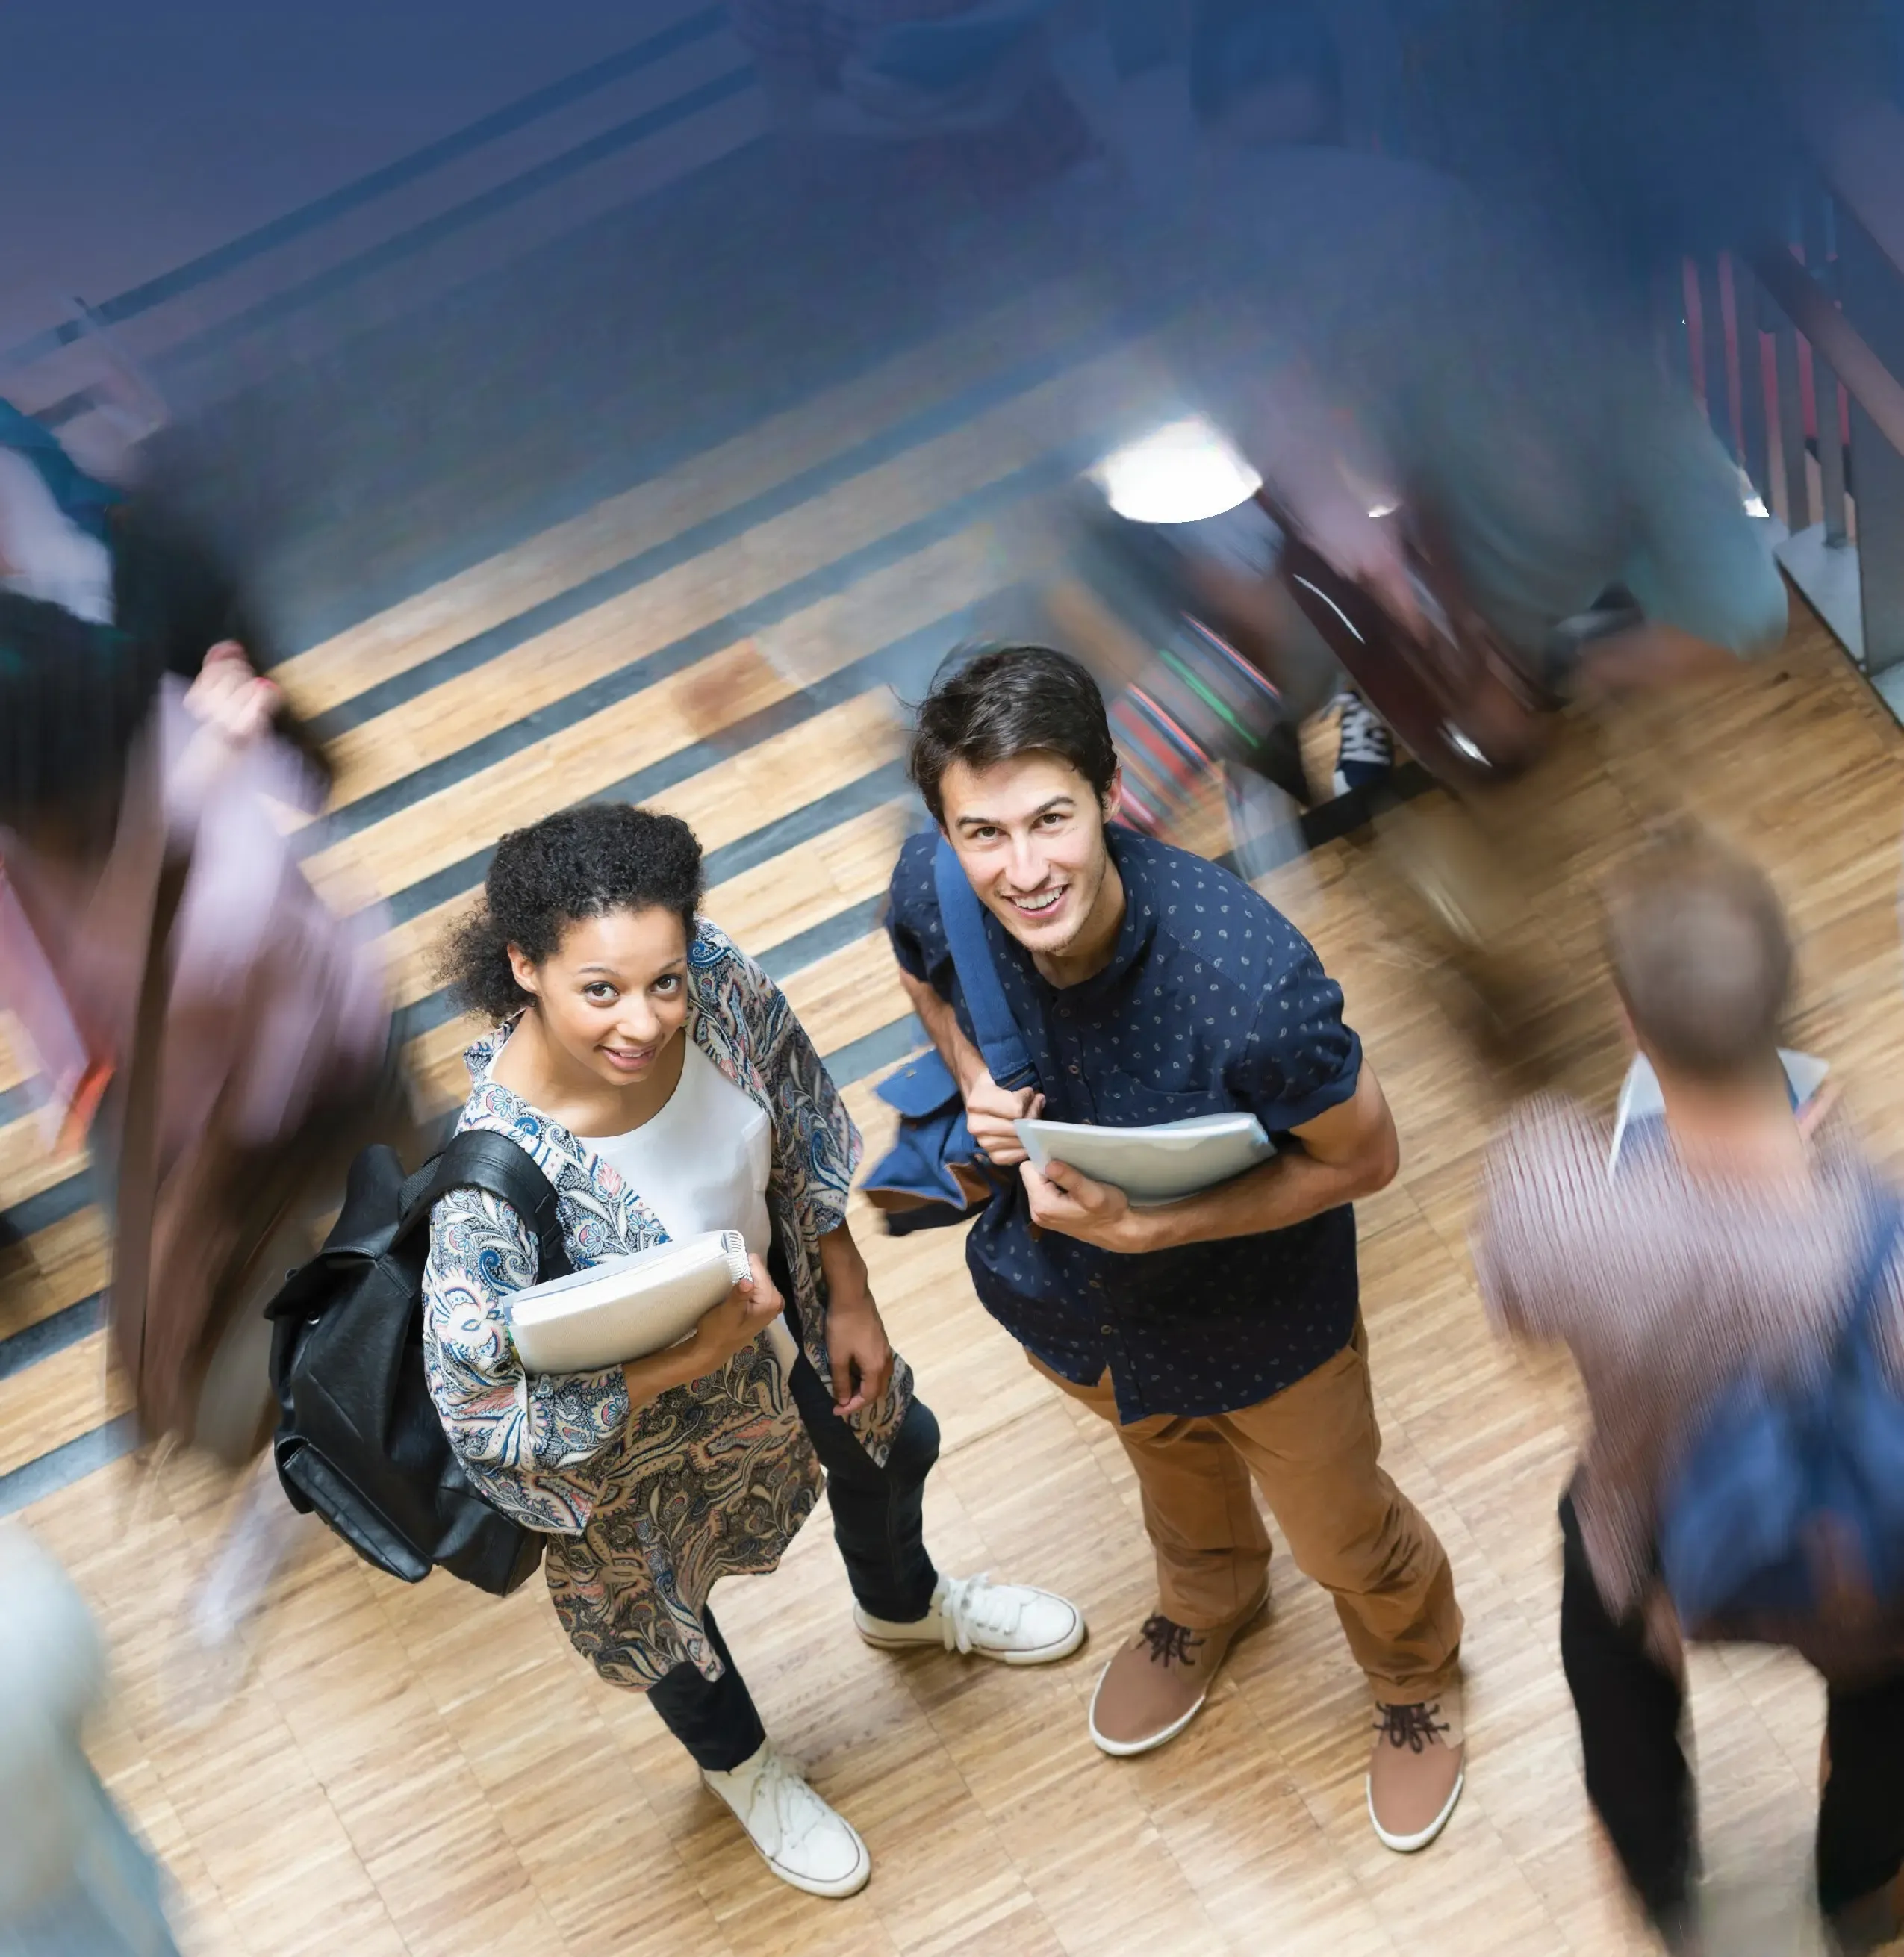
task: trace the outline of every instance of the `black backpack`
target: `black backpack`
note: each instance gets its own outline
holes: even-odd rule
[[[294,1509],[317,1514],[371,1564],[407,1582],[420,1582],[437,1564],[487,1592],[508,1595],[529,1578],[542,1559],[544,1536],[498,1511],[476,1490],[451,1447],[427,1383],[423,1356],[422,1285],[432,1204],[451,1188],[475,1187],[504,1200],[535,1230],[541,1278],[569,1273],[553,1187],[521,1147],[501,1133],[473,1130],[456,1135],[441,1153],[406,1180],[397,1152],[381,1143],[364,1149],[352,1164],[343,1210],[318,1256],[293,1273],[266,1310],[274,1323],[270,1374],[281,1415],[273,1445],[280,1479]]]

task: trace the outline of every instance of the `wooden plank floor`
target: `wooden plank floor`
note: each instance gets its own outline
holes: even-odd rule
[[[890,1242],[860,1216],[882,1304],[945,1434],[926,1515],[940,1563],[1050,1583],[1085,1604],[1095,1640],[1076,1660],[1039,1673],[869,1652],[849,1632],[846,1585],[823,1521],[806,1531],[776,1576],[723,1591],[722,1617],[776,1736],[864,1831],[876,1860],[872,1886],[847,1904],[813,1902],[773,1883],[642,1700],[602,1687],[562,1640],[540,1587],[497,1604],[441,1578],[413,1591],[382,1581],[318,1535],[273,1600],[249,1684],[209,1727],[179,1717],[171,1614],[219,1531],[231,1490],[193,1463],[146,1472],[123,1455],[96,1307],[105,1261],[84,1177],[43,1160],[10,1060],[0,1064],[0,1494],[72,1567],[110,1630],[119,1690],[96,1735],[100,1765],[179,1880],[198,1950],[223,1957],[558,1949],[576,1957],[792,1953],[1463,1953],[1640,1950],[1586,1813],[1555,1647],[1555,1503],[1579,1414],[1565,1364],[1499,1348],[1484,1326],[1464,1247],[1476,1154],[1504,1104],[1361,839],[1347,839],[1272,882],[1337,975],[1401,1125],[1403,1174],[1361,1216],[1367,1310],[1390,1464],[1445,1535],[1468,1609],[1472,1777],[1445,1840],[1413,1861],[1381,1850],[1363,1814],[1364,1694],[1326,1601],[1279,1558],[1270,1626],[1240,1645],[1203,1718],[1153,1758],[1112,1763],[1089,1746],[1083,1710],[1100,1663],[1153,1600],[1134,1491],[1114,1440],[1040,1383],[974,1303],[954,1236]],[[876,924],[886,870],[907,821],[894,691],[917,686],[971,609],[1031,568],[1023,514],[1048,458],[1129,380],[1079,299],[921,349],[302,654],[283,677],[337,734],[339,807],[312,866],[328,884],[391,901],[392,971],[418,1064],[442,1105],[459,1096],[463,1037],[435,989],[429,953],[502,830],[582,796],[625,792],[687,815],[710,849],[711,910],[782,978],[877,1148],[885,1133],[870,1085],[913,1039]],[[1833,1057],[1887,1158],[1904,1159],[1904,1013],[1896,954],[1898,734],[1804,615],[1782,658],[1667,715],[1628,710],[1596,739],[1577,731],[1529,789],[1554,866],[1531,925],[1555,985],[1555,1066],[1580,1091],[1609,1099],[1621,1065],[1593,947],[1588,884],[1650,814],[1690,805],[1742,839],[1772,865],[1805,935],[1806,1040]],[[1799,1920],[1821,1703],[1801,1667],[1732,1651],[1695,1663],[1707,1854],[1722,1907],[1763,1951],[1810,1949]],[[813,493],[697,544],[694,528],[811,471]],[[1031,334],[1079,357],[1012,384]],[[880,447],[926,401],[937,421]],[[599,588],[542,626],[535,608]]]

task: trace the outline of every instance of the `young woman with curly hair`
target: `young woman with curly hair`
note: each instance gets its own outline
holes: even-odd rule
[[[511,1342],[508,1300],[537,1279],[534,1233],[507,1203],[474,1189],[450,1192],[435,1207],[424,1289],[426,1367],[446,1431],[475,1481],[501,1509],[550,1535],[545,1567],[556,1611],[572,1642],[609,1683],[645,1693],[779,1877],[812,1894],[845,1896],[865,1885],[871,1864],[861,1838],[775,1753],[707,1604],[720,1577],[772,1570],[827,1482],[860,1636],[883,1649],[931,1644],[1020,1665],[1062,1658],[1083,1639],[1080,1613],[1048,1592],[938,1574],[922,1540],[922,1488],[938,1453],[938,1427],[890,1346],[844,1212],[860,1141],[818,1055],[775,984],[719,930],[701,918],[701,849],[679,819],[621,805],[587,805],[504,837],[486,880],[484,906],[451,941],[445,971],[458,997],[496,1024],[467,1054],[473,1083],[460,1125],[508,1134],[555,1186],[567,1254],[575,1268],[702,1231],[734,1229],[745,1237],[751,1273],[677,1346],[598,1373],[530,1374]]]

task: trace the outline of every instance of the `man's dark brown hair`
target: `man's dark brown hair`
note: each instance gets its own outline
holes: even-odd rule
[[[1046,647],[1015,645],[958,650],[944,662],[920,707],[909,757],[909,772],[935,821],[944,824],[941,778],[954,760],[979,770],[1033,751],[1053,753],[1083,776],[1101,801],[1108,794],[1118,764],[1101,694],[1089,671],[1074,657]]]
[[[1605,893],[1606,937],[1615,982],[1640,1040],[1658,1061],[1672,1070],[1714,1084],[1737,1081],[1763,1068],[1774,1057],[1792,982],[1794,954],[1785,910],[1770,880],[1757,865],[1709,836],[1687,830],[1653,839],[1609,879]]]

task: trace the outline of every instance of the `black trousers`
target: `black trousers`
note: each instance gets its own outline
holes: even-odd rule
[[[939,1453],[939,1429],[929,1409],[915,1399],[894,1440],[885,1466],[876,1466],[846,1423],[833,1412],[833,1393],[802,1353],[789,1378],[794,1402],[826,1472],[834,1531],[854,1596],[868,1614],[893,1622],[916,1622],[928,1610],[938,1577],[922,1541],[922,1496],[925,1481]],[[702,1616],[726,1670],[711,1683],[692,1665],[678,1665],[649,1690],[649,1701],[700,1766],[710,1772],[729,1771],[757,1751],[765,1737],[757,1708],[710,1610]]]
[[[1656,1923],[1669,1926],[1684,1916],[1697,1867],[1695,1796],[1681,1736],[1684,1702],[1682,1682],[1649,1652],[1637,1618],[1616,1620],[1604,1604],[1588,1563],[1570,1494],[1560,1504],[1564,1554],[1561,1640],[1563,1665],[1580,1720],[1588,1795],[1646,1913]],[[1881,1887],[1904,1866],[1904,1676],[1852,1690],[1828,1685],[1827,1734],[1831,1770],[1821,1797],[1816,1850],[1817,1900],[1827,1916]]]

